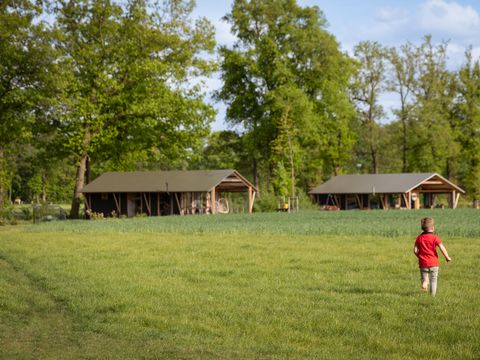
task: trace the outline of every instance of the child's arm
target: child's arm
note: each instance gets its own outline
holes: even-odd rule
[[[413,251],[416,257],[417,256],[418,258],[418,248],[415,243],[413,250]]]
[[[443,245],[444,244],[440,244],[438,245],[445,258],[447,262],[451,261],[451,258],[450,258],[446,249]]]

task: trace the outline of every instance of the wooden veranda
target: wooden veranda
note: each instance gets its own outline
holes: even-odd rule
[[[411,174],[366,174],[344,175],[335,177],[311,191],[310,194],[314,201],[323,206],[332,206],[339,209],[370,209],[375,208],[386,209],[395,208],[414,209],[440,207],[449,207],[455,209],[458,205],[459,197],[466,191],[436,173],[413,173]],[[447,204],[442,204],[437,201],[440,194],[446,195]]]
[[[199,214],[214,214],[228,212],[228,203],[219,194],[232,193],[247,193],[247,211],[252,214],[257,189],[247,180],[235,170],[211,170],[205,171],[119,172],[105,173],[91,183],[84,187],[85,206],[88,212],[101,213],[105,216],[126,216],[130,217],[142,214],[149,216]]]

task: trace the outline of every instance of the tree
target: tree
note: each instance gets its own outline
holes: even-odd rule
[[[472,55],[471,49],[466,52],[465,59],[465,63],[458,72],[457,79],[457,88],[458,94],[453,111],[459,141],[461,145],[461,156],[460,173],[462,182],[467,192],[474,202],[480,200],[480,64],[478,60],[474,61]]]
[[[409,150],[410,126],[413,121],[413,117],[415,101],[413,92],[417,82],[419,54],[416,48],[408,42],[406,45],[401,46],[399,50],[391,48],[388,53],[388,59],[392,67],[392,71],[389,81],[389,89],[397,94],[400,105],[394,112],[401,125],[401,146],[402,172],[407,172],[409,168],[407,162]]]
[[[109,160],[114,167],[122,169],[135,167],[136,161],[151,155],[155,162],[167,158],[172,160],[186,154],[188,148],[208,133],[208,125],[213,118],[214,110],[204,102],[200,84],[190,86],[189,81],[198,76],[208,75],[214,69],[214,62],[201,56],[205,52],[212,52],[214,47],[213,28],[207,20],[201,18],[194,25],[189,17],[194,7],[194,1],[173,0],[164,2],[162,6],[150,6],[145,0],[129,0],[125,6],[110,0],[64,0],[58,1],[55,9],[57,28],[62,35],[58,39],[58,46],[62,51],[61,65],[65,72],[64,97],[59,113],[61,120],[59,128],[67,148],[76,158],[77,173],[70,217],[78,217],[88,159]]]
[[[248,167],[247,161],[248,161],[243,137],[234,131],[226,130],[211,133],[204,144],[198,149],[195,150],[201,155],[191,162],[190,167],[194,169],[235,169],[243,173]]]
[[[354,49],[354,55],[358,63],[358,70],[354,77],[352,88],[353,99],[356,105],[360,120],[362,133],[360,147],[368,149],[370,160],[370,173],[378,173],[379,163],[379,137],[380,133],[379,124],[382,118],[385,114],[383,108],[379,102],[379,98],[386,89],[386,50],[379,43],[375,42],[366,41],[358,44]]]
[[[38,18],[42,12],[41,6],[29,0],[5,0],[0,3],[0,206],[4,205],[7,188],[9,189],[13,178],[12,165],[13,154],[19,151],[18,147],[27,142],[31,137],[33,128],[43,109],[48,106],[49,100],[48,92],[52,89],[51,83],[55,77],[54,73],[53,50],[51,46],[50,32]]]
[[[431,37],[427,36],[418,49],[419,57],[418,66],[418,77],[413,90],[416,103],[414,115],[415,121],[411,124],[412,128],[410,135],[410,156],[408,160],[410,171],[433,171],[441,173],[450,178],[454,177],[456,171],[455,166],[458,153],[458,146],[450,115],[454,96],[454,76],[446,67],[446,57],[447,43],[442,43],[436,46],[432,44]]]
[[[333,36],[325,31],[326,20],[318,7],[301,7],[293,0],[273,0],[269,1],[251,0],[235,0],[231,12],[224,18],[231,24],[232,32],[239,38],[232,48],[222,47],[220,53],[222,59],[221,68],[224,85],[217,95],[218,99],[227,102],[227,119],[230,123],[243,125],[252,161],[255,184],[258,185],[258,164],[263,165],[268,176],[271,172],[280,179],[280,165],[291,173],[294,169],[294,156],[283,154],[284,160],[280,159],[279,146],[291,150],[303,147],[304,153],[319,158],[326,173],[339,172],[353,143],[349,125],[353,116],[353,110],[347,95],[347,85],[353,69],[352,62],[339,51],[339,47]],[[294,98],[300,99],[303,105],[295,108]],[[304,177],[311,178],[311,172]],[[287,97],[289,90],[294,91]]]

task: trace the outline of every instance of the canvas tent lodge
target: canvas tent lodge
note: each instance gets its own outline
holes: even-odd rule
[[[464,190],[436,173],[403,173],[401,174],[357,174],[336,176],[309,192],[313,200],[322,206],[332,206],[339,209],[365,209],[378,208],[382,209],[397,208],[415,209],[436,207],[442,205],[437,202],[439,194],[446,194],[449,207],[453,208],[457,207],[460,194],[465,194]]]
[[[253,206],[257,189],[247,180],[235,170],[214,170],[202,171],[164,171],[134,172],[106,172],[84,187],[82,191],[84,195],[86,211],[90,213],[100,213],[106,216],[126,216],[130,217],[140,214],[145,214],[149,216],[199,214],[214,214],[227,211],[225,200],[219,197],[224,193],[245,193],[247,198],[246,209],[250,214],[253,210]]]

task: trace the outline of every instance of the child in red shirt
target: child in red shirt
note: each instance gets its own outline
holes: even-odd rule
[[[446,249],[437,235],[433,234],[434,228],[435,230],[433,218],[426,217],[421,220],[421,225],[423,232],[416,239],[414,247],[414,254],[418,257],[421,276],[421,287],[422,291],[428,291],[428,285],[430,282],[430,292],[433,297],[436,293],[439,265],[438,256],[436,249],[437,245],[443,254],[447,262],[451,261]]]

